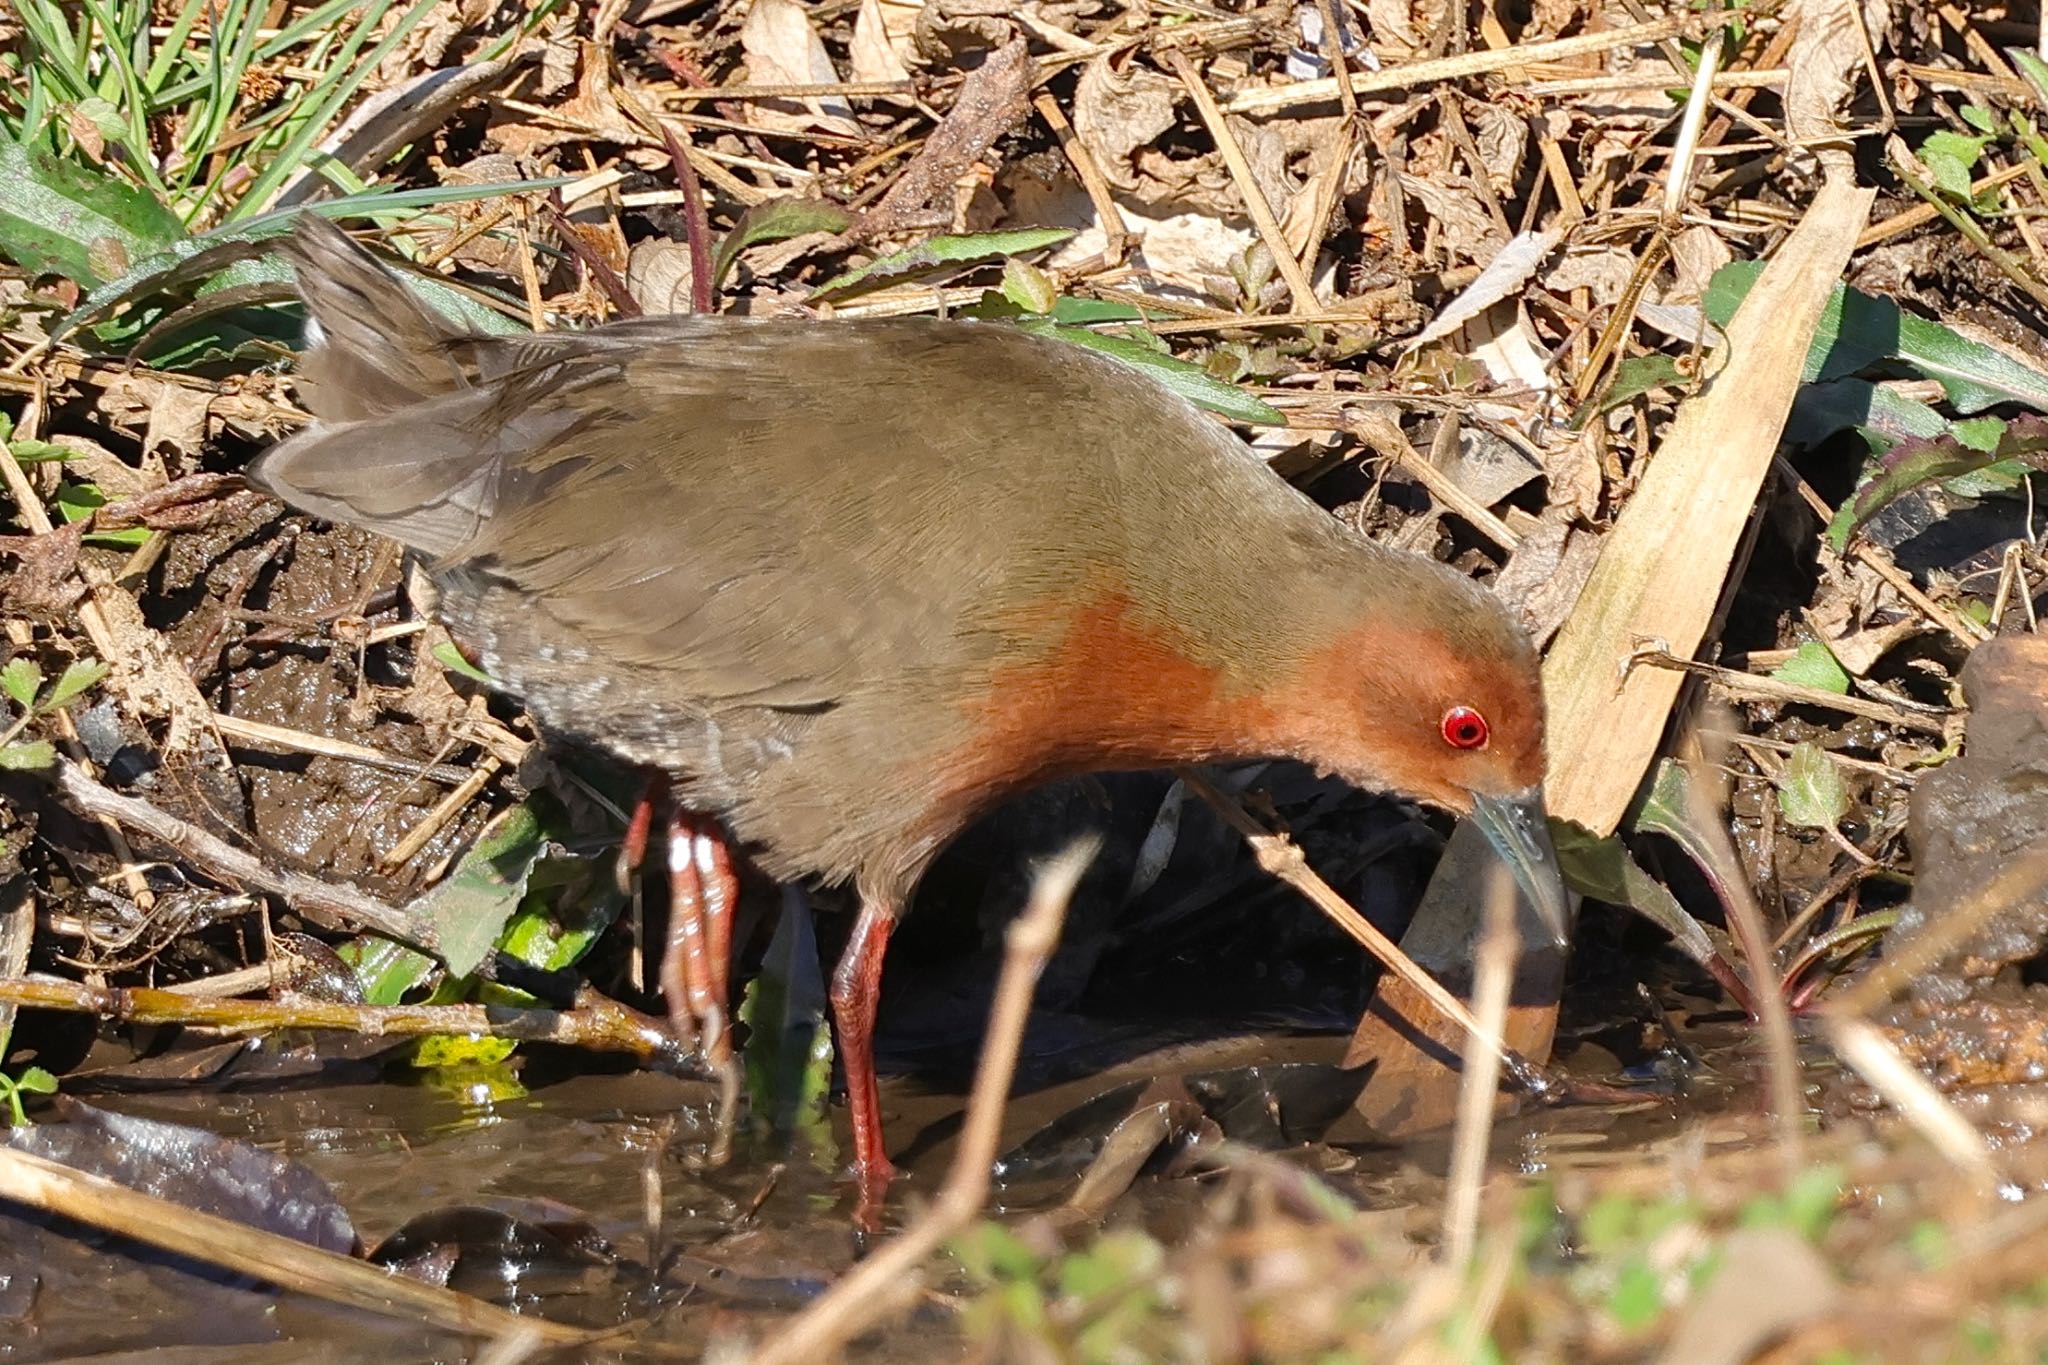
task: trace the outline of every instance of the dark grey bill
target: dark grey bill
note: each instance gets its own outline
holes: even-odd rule
[[[1568,945],[1567,902],[1559,864],[1549,832],[1541,787],[1535,787],[1499,796],[1475,793],[1473,819],[1506,863],[1561,948]]]

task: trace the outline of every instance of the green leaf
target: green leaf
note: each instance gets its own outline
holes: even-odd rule
[[[1964,106],[1958,111],[1963,121],[1980,132],[1988,135],[1997,133],[1997,118],[1993,112],[1979,105],[1972,104]]]
[[[1215,379],[1200,368],[1130,338],[1107,335],[1081,328],[1063,326],[1049,320],[1025,318],[1013,324],[1027,331],[1103,353],[1148,373],[1177,395],[1237,422],[1262,425],[1285,426],[1285,417],[1269,405],[1231,384]]]
[[[1049,247],[1074,236],[1073,228],[1034,228],[973,234],[936,236],[911,248],[888,254],[836,277],[813,292],[812,299],[844,291],[857,284],[873,284],[907,274],[943,267],[971,265]]]
[[[42,686],[44,676],[39,666],[32,660],[24,656],[16,656],[0,669],[0,690],[23,709],[31,707]]]
[[[1892,301],[1837,285],[1825,309],[1801,373],[1806,382],[1840,378],[1886,360],[1902,363],[1941,383],[1948,400],[1965,416],[2002,402],[2014,402],[2048,412],[2048,375],[1986,345],[1967,339],[1943,325],[1904,312]],[[1717,271],[1703,297],[1702,305],[1710,320],[1724,327],[1761,273],[1762,262],[1738,260]]]
[[[89,288],[127,272],[132,263],[159,252],[187,236],[183,227],[172,213],[147,192],[44,150],[28,148],[0,133],[0,183],[7,187],[0,199],[0,254],[33,276],[55,273]]]
[[[365,1003],[375,1006],[389,1006],[401,1003],[407,994],[430,979],[439,969],[439,964],[432,958],[397,942],[377,936],[363,935],[340,945],[336,952],[354,972],[364,991]]]
[[[412,1066],[422,1069],[443,1069],[465,1067],[489,1067],[504,1061],[516,1050],[517,1040],[474,1033],[456,1035],[431,1035],[421,1038],[414,1047],[410,1060]]]
[[[1601,411],[1608,411],[1651,391],[1668,387],[1682,387],[1691,381],[1680,371],[1677,360],[1659,352],[1646,355],[1625,358],[1616,367],[1614,378],[1608,390],[1601,400]]]
[[[40,714],[60,709],[100,681],[109,671],[106,665],[94,659],[73,660],[47,695],[36,708]]]
[[[1839,553],[1859,529],[1895,500],[1928,483],[1956,479],[2010,459],[2034,470],[2048,468],[2048,417],[2026,414],[2001,425],[1989,450],[1965,444],[1963,434],[1981,441],[1991,435],[1992,428],[1975,422],[1962,433],[1951,431],[1935,437],[1916,438],[1898,443],[1880,459],[1877,472],[1856,491],[1827,530],[1828,541]]]
[[[47,741],[27,741],[10,744],[0,748],[0,771],[47,771],[55,767],[56,757],[53,745]]]
[[[1987,139],[1967,136],[1945,129],[1931,133],[1916,153],[1932,175],[1935,188],[1955,199],[1968,202],[1971,192],[1972,171],[1981,157]]]
[[[24,465],[67,461],[76,458],[78,452],[65,447],[34,439],[22,439],[5,443],[17,463]]]
[[[1800,644],[1791,659],[1769,674],[1773,679],[1838,695],[1847,695],[1851,684],[1850,676],[1823,642],[1808,639]]]
[[[1677,947],[1698,964],[1705,966],[1719,958],[1718,950],[1698,920],[1685,911],[1670,891],[1641,869],[1618,836],[1598,837],[1580,826],[1562,820],[1551,822],[1553,842],[1563,877],[1570,889],[1602,902],[1630,908],[1669,935]]]
[[[2007,53],[2033,88],[2036,100],[2043,105],[2048,105],[2048,63],[2032,51],[2024,48],[2007,48]]]
[[[743,1055],[752,1113],[778,1135],[805,1133],[812,1138],[814,1154],[829,1151],[830,1129],[824,1121],[824,1105],[832,1075],[832,1042],[824,1021],[826,993],[809,911],[797,897],[787,897],[759,973],[748,986],[738,1016],[750,1029]]]
[[[540,821],[530,801],[509,808],[491,821],[478,841],[447,878],[410,904],[408,912],[432,924],[448,971],[457,976],[467,976],[483,962],[523,897],[531,869],[548,843]]]
[[[1017,258],[1005,258],[1001,290],[1002,295],[1027,313],[1042,315],[1050,314],[1056,304],[1058,295],[1052,278],[1043,271]]]
[[[57,1094],[59,1087],[58,1078],[50,1072],[38,1066],[29,1066],[14,1081],[16,1088],[24,1092],[48,1095]]]
[[[1848,811],[1849,796],[1839,769],[1823,749],[1809,741],[1795,745],[1788,756],[1779,783],[1779,808],[1786,820],[1795,827],[1819,830],[1834,830]]]
[[[503,952],[544,971],[560,971],[580,961],[616,918],[626,901],[610,873],[610,865],[583,858],[548,856],[538,862],[529,880],[529,892],[499,941]]]
[[[841,207],[826,200],[787,196],[766,200],[748,207],[720,243],[713,261],[712,280],[714,289],[721,285],[742,251],[754,245],[790,239],[814,232],[841,233],[852,225],[852,216]]]
[[[444,640],[434,645],[430,651],[431,657],[450,671],[476,682],[496,688],[498,684],[490,675],[467,660],[453,642]]]

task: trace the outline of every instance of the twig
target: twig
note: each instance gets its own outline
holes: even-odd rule
[[[1444,1262],[1460,1272],[1470,1260],[1476,1243],[1479,1211],[1491,1126],[1496,1110],[1499,1070],[1499,1053],[1478,1043],[1476,1035],[1468,1035],[1462,1066],[1444,1215]],[[1475,975],[1474,1014],[1491,1036],[1504,1036],[1520,938],[1515,926],[1516,892],[1505,869],[1496,864],[1487,887],[1485,931],[1478,948]]]
[[[824,1359],[890,1311],[914,1290],[917,1267],[940,1245],[969,1224],[982,1208],[999,1144],[1004,1113],[1036,982],[1056,945],[1073,890],[1098,845],[1087,838],[1061,853],[1038,872],[1028,907],[1007,931],[1005,952],[959,1144],[949,1171],[932,1206],[898,1237],[865,1260],[772,1337],[753,1356],[754,1365],[804,1365]]]
[[[429,763],[397,756],[353,742],[216,712],[212,717],[215,727],[226,738],[243,740],[281,750],[325,757],[414,778],[425,778],[442,785],[461,785],[469,780],[471,771],[452,764]]]
[[[70,805],[91,818],[110,820],[127,830],[155,839],[204,872],[233,884],[267,891],[316,923],[337,928],[367,928],[433,954],[438,949],[436,929],[429,923],[353,890],[295,872],[274,870],[254,856],[138,798],[119,795],[94,780],[75,764],[58,764],[56,786]]]
[[[0,1197],[279,1287],[388,1317],[398,1317],[470,1336],[495,1337],[517,1333],[536,1334],[555,1346],[594,1341],[598,1334],[527,1315],[512,1313],[482,1300],[400,1274],[313,1245],[168,1201],[94,1174],[18,1150],[0,1147]]]
[[[1314,309],[1317,305],[1313,286],[1300,262],[1296,259],[1236,137],[1229,128],[1204,79],[1180,50],[1169,48],[1161,54],[1188,91],[1238,187],[1256,229],[1274,259],[1275,268],[1286,283],[1297,309]]]
[[[676,1074],[695,1074],[692,1058],[663,1023],[585,987],[571,1011],[476,1004],[371,1006],[294,995],[277,1001],[216,998],[161,989],[98,986],[52,978],[0,979],[0,1000],[20,1007],[99,1015],[123,1024],[178,1025],[242,1034],[265,1034],[287,1029],[338,1031],[368,1037],[415,1037],[470,1034],[526,1042],[541,1042],[633,1056],[645,1065]]]
[[[1354,95],[1366,95],[1471,77],[1517,67],[1596,54],[1687,35],[1702,26],[1700,17],[1680,14],[1644,25],[1388,67],[1376,72],[1347,72]],[[1264,113],[1337,98],[1338,83],[1334,76],[1244,91],[1225,102],[1224,111],[1232,113]]]
[[[1265,829],[1247,813],[1239,802],[1193,769],[1181,768],[1175,774],[1250,844],[1263,870],[1292,886],[1391,971],[1419,993],[1436,1012],[1499,1057],[1519,1088],[1545,1094],[1552,1088],[1540,1069],[1503,1044],[1500,1031],[1488,1031],[1470,1009],[1352,906],[1308,866],[1300,849],[1288,838]]]
[[[1876,1027],[1861,1019],[1830,1010],[1825,1027],[1834,1048],[1886,1101],[1952,1163],[1980,1178],[1987,1188],[1996,1188],[2001,1179],[1985,1138],[1926,1078],[1905,1061]]]
[[[1034,107],[1052,131],[1088,195],[1105,231],[1104,260],[1112,266],[1122,261],[1131,235],[1115,202],[1113,189],[1087,146],[1050,93],[1041,93],[1034,98]]]
[[[1851,695],[1839,694],[1766,676],[1741,673],[1715,665],[1677,657],[1663,648],[1643,648],[1634,651],[1624,663],[1627,668],[1644,665],[1699,675],[1737,699],[1769,701],[1814,706],[1934,734],[1944,734],[1946,713],[1920,714],[1892,705]]]

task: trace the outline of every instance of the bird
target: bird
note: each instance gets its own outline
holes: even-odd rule
[[[775,879],[852,887],[860,907],[828,991],[851,1120],[857,1221],[874,1227],[891,1181],[872,1055],[888,939],[926,867],[958,832],[1017,792],[1065,776],[1247,759],[1284,759],[1476,820],[1546,920],[1561,934],[1566,900],[1543,810],[1544,712],[1536,649],[1501,599],[1447,564],[1373,543],[1285,482],[1224,424],[1126,361],[1000,321],[675,315],[508,337],[483,336],[439,314],[341,228],[307,214],[284,245],[309,322],[294,382],[311,423],[256,457],[246,477],[302,514],[387,535],[409,549],[431,587],[429,611],[542,729],[660,775],[668,783],[672,926],[660,980],[676,1025],[723,1055],[735,852]]]

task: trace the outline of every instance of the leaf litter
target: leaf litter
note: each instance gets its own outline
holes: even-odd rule
[[[1657,671],[1660,648],[1715,665],[1637,719],[1646,756],[1599,772],[1610,826],[1558,841],[1584,907],[1571,975],[1538,1005],[1564,1071],[1623,1087],[1637,1102],[1504,1117],[1500,1149],[1472,1261],[1428,1264],[1442,1154],[1390,1155],[1276,1078],[1289,1032],[1341,1042],[1373,994],[1373,973],[1199,811],[1159,827],[1172,779],[1124,775],[1032,796],[962,842],[926,891],[980,907],[915,942],[883,1041],[941,1131],[975,1052],[1000,925],[1023,900],[1028,854],[1081,827],[1109,834],[1040,993],[1009,1143],[1079,1129],[1116,1229],[1097,1235],[1022,1191],[931,1268],[966,1304],[941,1330],[987,1355],[1236,1359],[1486,1352],[1520,1360],[1602,1355],[1899,1359],[2030,1348],[2046,1335],[2023,1264],[2039,1234],[1877,1111],[1894,1081],[1809,1069],[1819,1148],[1787,1174],[1754,1110],[1751,1007],[1778,992],[1826,1027],[1853,1003],[1981,1135],[2009,1193],[2038,1185],[2039,888],[2027,889],[2035,755],[1998,717],[2042,714],[2023,657],[2042,603],[2034,504],[2047,399],[2038,63],[2028,13],[1841,4],[1699,12],[1552,0],[1513,16],[1371,0],[1285,6],[924,3],[183,5],[23,3],[1,21],[0,162],[19,191],[0,212],[0,384],[7,524],[0,526],[0,897],[31,908],[30,972],[272,1005],[309,991],[337,1011],[476,1003],[493,1010],[656,1009],[638,953],[662,909],[618,890],[611,864],[631,781],[540,739],[414,611],[391,549],[217,489],[186,506],[154,496],[226,472],[302,420],[282,371],[299,334],[270,245],[302,210],[334,216],[407,257],[433,306],[500,333],[688,309],[705,259],[720,311],[971,315],[1108,352],[1245,429],[1281,471],[1357,530],[1449,561],[1514,595],[1541,639],[1568,641],[1679,417],[1724,385],[1741,302],[1834,177],[1878,191],[1804,357],[1759,485],[1719,546],[1683,499],[1651,539],[1647,572],[1719,603],[1698,644],[1653,616],[1601,667]],[[633,1341],[758,1342],[847,1262],[816,1247],[835,1162],[814,1106],[827,1079],[813,941],[757,886],[745,912],[758,1112],[783,1119],[727,1170],[697,1170],[706,1095],[687,1078],[615,1075],[574,1049],[424,1042],[405,1084],[328,1035],[272,1035],[300,1076],[352,1065],[378,1080],[261,1102],[245,1134],[319,1159],[356,1217],[414,1226],[388,1259],[445,1284],[504,1250],[561,1274],[515,1303],[570,1322],[640,1317]],[[83,1130],[45,1092],[128,1087],[223,1122],[222,1035],[28,1011],[0,1056],[8,1104],[54,1134]],[[1248,769],[1319,871],[1368,912],[1397,923],[1422,897],[1446,828],[1282,767]],[[274,873],[349,883],[439,956],[340,930],[277,891],[247,895],[201,833]],[[1728,937],[1726,834],[1777,942],[1768,975]],[[93,781],[154,811],[148,830],[69,808],[45,777],[89,762]],[[1884,967],[1958,906],[1978,928],[1880,1001]],[[82,1351],[127,1339],[20,1303],[0,1286],[9,1329]],[[1709,830],[1673,756],[1695,730],[1730,786]],[[1674,145],[1702,38],[1726,32],[1697,142]],[[1199,1124],[1126,1123],[1164,1101],[1125,1074],[1190,1076]],[[496,1140],[597,1153],[586,1179],[556,1182]],[[371,1097],[388,1097],[417,1159],[381,1147]],[[170,1302],[119,1330],[163,1344],[183,1331]],[[284,970],[299,941],[341,951],[328,973]],[[1850,143],[1896,127],[1886,158],[1850,158]],[[1230,1114],[1299,1107],[1303,1122],[1248,1126]],[[900,1322],[875,1340],[886,1351],[931,1344]],[[1685,731],[1695,694],[1733,702]],[[695,236],[680,154],[707,206]],[[1222,109],[1205,121],[1182,62]]]

